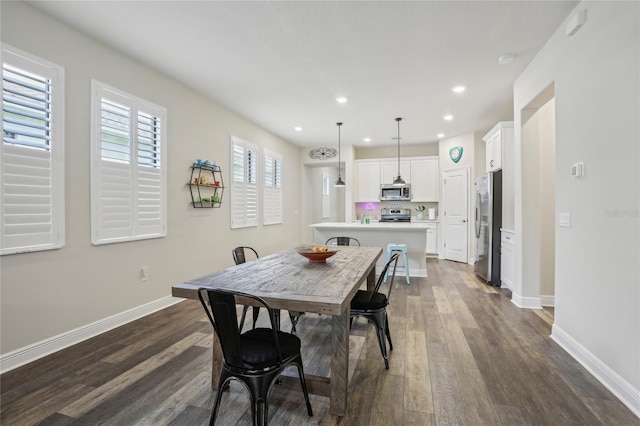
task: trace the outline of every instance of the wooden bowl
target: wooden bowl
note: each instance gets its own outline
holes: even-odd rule
[[[310,263],[325,263],[326,259],[336,254],[338,252],[335,250],[327,249],[327,252],[313,252],[313,246],[306,246],[304,247],[299,247],[296,249],[298,253],[308,259]]]

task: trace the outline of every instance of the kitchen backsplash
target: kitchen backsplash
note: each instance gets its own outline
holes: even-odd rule
[[[381,201],[379,202],[369,202],[355,203],[355,218],[359,219],[363,214],[371,219],[376,220],[380,218],[382,208],[391,208],[395,207],[406,208],[410,208],[412,213],[412,220],[415,220],[417,212],[416,208],[422,205],[425,207],[424,214],[424,218],[427,219],[428,208],[435,208],[437,220],[439,216],[438,205],[440,203],[426,203],[424,202],[420,203],[408,202],[386,201]]]

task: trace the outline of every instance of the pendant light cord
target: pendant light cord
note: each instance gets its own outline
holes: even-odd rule
[[[339,134],[339,150],[338,155],[339,153],[338,172],[338,176],[340,179],[341,175],[341,136],[340,138],[341,133],[340,131],[342,123],[338,122],[340,123],[337,123]]]
[[[343,123],[339,122],[337,123],[336,123],[338,127],[338,141],[339,145],[338,154],[338,178],[333,186],[338,187],[345,187],[346,185],[342,179],[341,176],[341,128],[340,130],[341,126]]]
[[[397,172],[398,170],[398,177],[400,177],[400,124],[401,118],[396,118],[398,131],[397,143],[398,157],[398,167]]]

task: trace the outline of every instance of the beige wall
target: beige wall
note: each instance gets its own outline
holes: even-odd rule
[[[312,223],[327,222],[340,222],[344,221],[344,188],[339,188],[333,187],[338,175],[336,167],[306,167],[307,170],[310,175],[310,181],[312,188],[311,192],[313,196],[312,204],[313,206]],[[322,182],[323,174],[328,174],[330,184],[329,191],[329,195],[330,214],[328,218],[322,218]]]
[[[71,29],[33,9],[24,2],[2,2],[1,41],[65,67],[66,77],[66,247],[57,250],[0,257],[1,275],[1,318],[2,354],[12,351],[170,295],[172,284],[203,275],[232,265],[231,248],[238,245],[252,245],[262,256],[300,242],[299,201],[300,185],[298,149],[183,85]],[[168,109],[168,233],[165,238],[98,246],[90,245],[90,186],[89,157],[90,123],[90,82],[92,78],[164,106]],[[231,230],[229,218],[229,192],[225,191],[222,209],[193,209],[186,185],[190,171],[189,166],[197,157],[216,161],[221,167],[227,184],[229,175],[229,138],[232,134],[283,155],[284,224]],[[139,271],[142,266],[148,267],[151,273],[147,282],[139,282]]]
[[[519,167],[524,164],[523,123],[525,119],[524,109],[552,83],[555,88],[556,158],[556,212],[571,213],[571,227],[559,227],[556,218],[555,253],[555,321],[551,335],[566,347],[629,403],[634,403],[636,412],[640,414],[640,293],[638,260],[640,256],[640,167],[640,130],[638,124],[640,113],[640,4],[636,2],[603,2],[581,2],[574,11],[587,9],[587,22],[575,35],[566,37],[564,22],[514,83],[514,106],[515,160]],[[522,175],[517,171],[515,204],[516,258],[513,294],[526,297],[538,290],[525,286],[523,260],[533,253],[524,236],[529,223],[525,219]],[[581,179],[570,178],[570,166],[580,160],[585,163],[585,176]]]
[[[555,292],[555,198],[556,194],[555,187],[556,182],[555,137],[555,103],[553,99],[540,108],[537,113],[539,117],[539,186],[540,190],[539,199],[540,233],[540,295],[542,299],[543,305],[550,305]]]
[[[535,108],[523,111],[522,120],[522,186],[524,193],[522,199],[523,220],[527,225],[522,232],[522,240],[525,241],[529,252],[522,264],[523,282],[531,290],[526,296],[540,298],[540,265],[541,247],[540,196],[540,116]]]
[[[366,159],[389,158],[398,158],[398,149],[397,145],[391,145],[375,147],[355,147],[355,159]],[[433,156],[437,156],[439,151],[437,142],[432,143],[410,144],[400,144],[400,157]]]

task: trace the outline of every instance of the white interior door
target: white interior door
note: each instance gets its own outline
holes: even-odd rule
[[[468,214],[469,190],[468,175],[469,171],[466,169],[450,170],[444,172],[444,192],[443,196],[444,204],[444,247],[445,259],[468,263]]]

